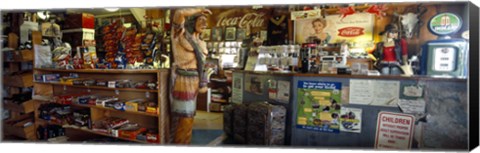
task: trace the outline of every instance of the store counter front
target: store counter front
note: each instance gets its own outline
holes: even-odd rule
[[[337,75],[333,74],[314,74],[269,72],[235,71],[233,75],[233,86],[232,103],[251,103],[265,101],[275,105],[282,105],[287,108],[285,138],[285,144],[290,146],[336,148],[399,149],[411,149],[430,150],[434,149],[461,150],[468,148],[468,100],[467,79],[449,78],[435,78],[423,76],[414,76],[410,77],[396,76]]]

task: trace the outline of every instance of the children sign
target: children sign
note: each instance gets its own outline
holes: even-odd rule
[[[380,112],[377,119],[377,127],[375,143],[375,149],[390,149],[394,150],[405,149],[411,149],[411,143],[413,138],[413,134],[415,118],[413,115],[397,113],[385,112]]]

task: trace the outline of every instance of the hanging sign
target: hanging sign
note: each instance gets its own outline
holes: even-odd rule
[[[297,11],[291,12],[291,20],[310,19],[315,18],[320,18],[321,16],[321,10],[319,9],[315,9],[317,10],[300,11]]]
[[[398,113],[384,112],[380,112],[377,119],[377,127],[375,141],[375,149],[389,149],[393,150],[410,149],[413,136],[415,117],[412,115]]]
[[[447,35],[452,34],[456,32],[461,28],[462,24],[460,17],[455,14],[451,13],[441,13],[436,15],[430,19],[429,24],[429,28],[431,32],[437,35]]]

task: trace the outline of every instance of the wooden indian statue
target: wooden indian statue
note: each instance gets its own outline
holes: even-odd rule
[[[174,61],[172,68],[171,99],[171,132],[174,144],[189,144],[191,140],[193,123],[196,107],[196,101],[198,92],[206,93],[207,87],[208,77],[211,73],[204,70],[204,65],[208,52],[206,44],[203,40],[200,39],[201,34],[207,27],[207,15],[211,15],[211,11],[207,9],[195,8],[188,9],[180,9],[175,12],[173,17],[172,36],[172,46]]]

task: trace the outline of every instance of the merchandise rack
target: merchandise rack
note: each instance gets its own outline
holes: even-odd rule
[[[124,88],[112,88],[95,86],[68,85],[57,82],[34,82],[34,97],[38,96],[45,97],[51,97],[67,93],[77,93],[86,92],[98,95],[109,96],[116,96],[120,99],[125,99],[125,100],[141,98],[152,100],[157,102],[157,114],[143,112],[125,111],[93,105],[79,104],[71,103],[72,108],[85,108],[90,109],[90,115],[92,123],[105,117],[116,117],[128,119],[130,122],[137,123],[142,127],[153,129],[158,129],[159,137],[160,140],[158,144],[164,144],[168,143],[169,131],[168,94],[168,79],[169,69],[131,70],[109,69],[84,69],[68,70],[56,69],[34,68],[34,74],[60,74],[65,76],[71,73],[77,73],[80,78],[84,78],[102,80],[111,80],[128,79],[134,81],[145,81],[150,80],[158,83],[158,89],[154,90],[148,89]],[[71,132],[80,132],[103,136],[107,136],[135,142],[148,143],[148,142],[113,136],[108,134],[97,132],[90,129],[85,129],[68,127],[65,129],[78,129]],[[42,104],[50,101],[40,100],[36,99],[35,111],[35,120],[43,120],[38,117],[39,114],[38,107]],[[50,122],[46,121],[35,123],[35,128]]]

